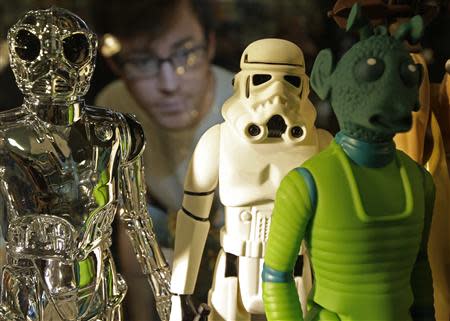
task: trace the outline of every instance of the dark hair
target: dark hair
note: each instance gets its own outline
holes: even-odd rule
[[[145,34],[150,37],[155,37],[162,32],[170,25],[173,18],[173,14],[184,1],[188,5],[198,20],[204,31],[206,40],[209,32],[215,30],[214,21],[215,22],[211,0],[110,0],[95,0],[93,3],[94,27],[96,32],[100,34],[110,33],[116,36],[127,38],[143,34]]]

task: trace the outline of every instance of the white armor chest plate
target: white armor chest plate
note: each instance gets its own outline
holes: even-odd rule
[[[275,193],[283,177],[292,169],[299,166],[306,160],[319,151],[317,135],[316,131],[310,133],[311,137],[308,138],[309,143],[306,145],[289,145],[285,143],[280,139],[273,139],[271,143],[265,143],[253,144],[236,135],[234,130],[225,123],[221,124],[220,145],[220,154],[219,177],[220,198],[223,205],[229,207],[245,206],[260,203],[274,201]]]
[[[244,140],[236,135],[233,129],[225,123],[221,125],[220,148],[219,184],[221,201],[225,207],[225,225],[221,231],[221,244],[225,251],[238,256],[254,257],[263,258],[265,251],[265,247],[269,231],[274,200],[277,189],[283,177],[291,170],[299,166],[306,160],[319,151],[318,133],[314,130],[307,139],[308,144],[288,145],[281,139],[272,139],[273,143],[253,144]]]

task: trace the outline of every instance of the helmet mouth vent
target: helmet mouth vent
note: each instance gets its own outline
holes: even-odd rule
[[[275,115],[271,117],[267,123],[268,133],[268,137],[275,138],[281,138],[282,134],[284,134],[287,128],[287,126],[282,116],[278,115]]]

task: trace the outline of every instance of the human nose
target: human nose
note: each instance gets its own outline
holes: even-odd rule
[[[159,87],[161,91],[172,92],[178,89],[179,81],[179,77],[176,72],[175,68],[173,66],[169,61],[166,61],[161,64],[158,77]]]

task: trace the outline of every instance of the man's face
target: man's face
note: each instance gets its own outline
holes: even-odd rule
[[[121,58],[124,62],[122,68],[123,76],[130,91],[141,107],[145,109],[159,125],[169,129],[181,129],[189,127],[196,123],[207,110],[209,106],[208,93],[212,88],[207,87],[212,82],[209,65],[211,54],[208,49],[203,30],[190,8],[182,6],[174,13],[173,22],[159,37],[151,41],[143,37],[122,41],[123,47]]]

